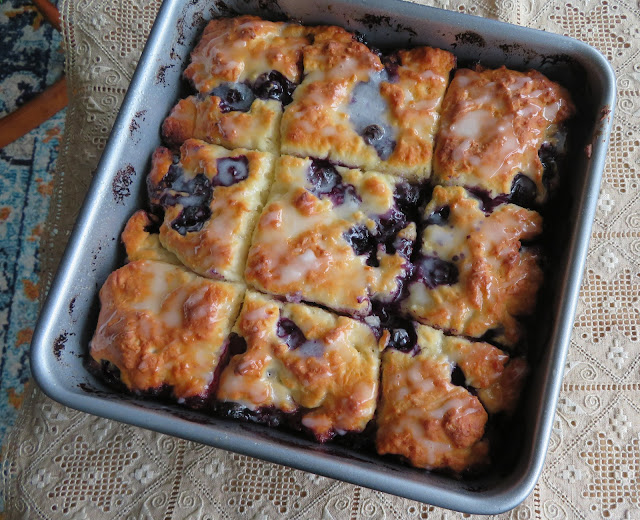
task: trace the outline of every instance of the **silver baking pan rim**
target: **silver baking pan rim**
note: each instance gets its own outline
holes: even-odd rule
[[[615,103],[615,75],[603,55],[585,43],[567,37],[397,0],[338,0],[329,4],[315,0],[303,3],[294,0],[217,2],[213,6],[179,0],[164,0],[92,182],[35,329],[31,347],[31,369],[36,382],[49,397],[69,407],[89,413],[315,473],[427,503],[468,513],[495,514],[514,508],[530,494],[542,471],[555,413],[605,160]],[[151,151],[160,143],[158,127],[179,93],[179,75],[195,38],[206,19],[235,11],[271,17],[284,15],[308,23],[334,23],[363,31],[374,44],[404,45],[426,44],[450,50],[465,61],[480,59],[483,64],[539,69],[562,82],[563,74],[578,74],[566,81],[584,82],[585,94],[581,107],[591,123],[571,173],[572,202],[565,245],[553,291],[553,314],[526,399],[527,427],[517,464],[508,474],[490,476],[478,481],[452,478],[407,467],[339,446],[322,446],[290,434],[253,425],[212,418],[173,406],[119,395],[105,387],[86,371],[83,362],[97,314],[97,292],[108,273],[123,263],[123,253],[117,240],[127,218],[143,201],[143,182]]]

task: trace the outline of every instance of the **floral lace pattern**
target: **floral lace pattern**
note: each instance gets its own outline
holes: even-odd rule
[[[640,130],[640,8],[637,3],[594,0],[567,3],[556,0],[447,0],[420,2],[564,34],[584,40],[599,49],[613,64],[618,80],[618,98],[612,138],[562,390],[544,472],[533,493],[521,506],[496,518],[505,519],[640,518],[640,440],[636,425],[640,420]],[[393,496],[113,422],[61,407],[32,387],[8,443],[2,475],[8,518],[128,518],[135,519],[158,518],[291,518],[354,519],[377,518],[458,518],[469,517]],[[160,1],[64,0],[62,6],[67,57],[67,75],[73,95],[67,114],[65,140],[58,170],[43,258],[45,276],[53,273],[67,235],[81,201],[135,67]]]

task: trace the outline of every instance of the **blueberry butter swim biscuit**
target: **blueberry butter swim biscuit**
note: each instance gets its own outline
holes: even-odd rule
[[[415,224],[410,222],[402,209],[417,198],[417,189],[400,179],[374,172],[366,172],[334,166],[325,161],[282,156],[276,168],[276,178],[267,203],[257,224],[249,253],[245,277],[247,283],[262,291],[283,297],[290,301],[305,301],[318,303],[335,310],[355,315],[369,314],[372,300],[390,301],[397,297],[410,266],[409,260],[416,234]]]
[[[461,187],[447,187],[435,186],[431,200],[425,209],[425,227],[422,239],[422,246],[409,287],[409,293],[402,305],[403,309],[420,322],[457,334],[478,338],[488,335],[494,340],[506,346],[513,346],[522,338],[523,327],[518,318],[534,312],[537,292],[543,279],[538,248],[524,247],[522,241],[529,242],[539,237],[542,232],[542,218],[538,213],[512,204],[502,204],[495,207],[488,206]]]
[[[565,123],[575,111],[569,92],[537,71],[517,72],[503,67],[495,70],[478,70],[461,69],[457,71],[446,94],[442,108],[442,117],[434,160],[434,179],[436,184],[457,185],[484,190],[489,198],[498,197],[526,207],[543,204],[558,183],[558,164],[565,153],[566,141]]]
[[[274,158],[270,154],[242,149],[228,150],[196,140],[188,140],[182,145],[179,157],[164,147],[158,148],[153,155],[152,167],[147,180],[151,204],[164,214],[159,233],[160,243],[186,266],[202,276],[237,281],[241,281],[252,229],[264,202],[272,179]]]
[[[523,358],[512,359],[499,349],[486,343],[474,343],[462,338],[450,337],[430,327],[416,324],[409,332],[414,340],[402,349],[388,348],[383,353],[381,399],[377,415],[376,445],[378,453],[402,456],[414,466],[431,469],[446,468],[459,472],[475,467],[489,463],[489,439],[484,435],[489,413],[512,412],[516,404],[528,369]]]
[[[244,289],[239,285],[205,279],[176,266],[154,261],[134,261],[111,273],[100,291],[101,309],[95,334],[90,344],[90,356],[109,380],[121,382],[130,392],[147,395],[165,395],[194,407],[202,406],[211,396],[216,384],[226,350],[226,340],[239,310]]]
[[[232,356],[221,376],[217,399],[231,415],[274,424],[288,419],[290,423],[309,431],[320,443],[348,432],[361,432],[373,417],[377,402],[380,358],[379,343],[371,329],[361,322],[302,304],[282,303],[255,292],[248,291],[241,313],[234,327],[230,343]]]
[[[176,147],[190,137],[231,148],[239,147],[279,153],[279,128],[283,105],[289,104],[294,89],[301,78],[302,49],[311,42],[313,29],[292,23],[270,22],[251,16],[211,20],[206,27],[201,39],[191,55],[191,60],[183,75],[193,85],[198,93],[178,102],[163,124],[163,137],[169,146]]]
[[[283,154],[327,159],[346,166],[395,174],[413,179],[427,180],[430,176],[434,136],[439,117],[439,110],[455,60],[452,54],[442,50],[425,47],[399,51],[384,61],[365,45],[350,37],[346,39],[343,30],[317,32],[313,45],[304,48],[304,79],[293,95],[293,102],[286,107],[282,121],[281,150]]]

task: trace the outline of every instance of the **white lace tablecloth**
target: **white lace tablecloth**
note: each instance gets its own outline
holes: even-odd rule
[[[560,399],[544,473],[533,493],[520,507],[497,518],[528,519],[603,518],[640,520],[640,95],[640,5],[634,1],[593,0],[567,3],[559,0],[456,0],[430,3],[443,7],[569,35],[597,47],[613,63],[618,79],[618,98],[612,140]],[[224,518],[353,519],[376,518],[459,518],[465,516],[381,493],[91,416],[65,408],[47,398],[32,385],[5,451],[2,477],[7,518],[141,519]],[[64,145],[60,159],[49,227],[43,250],[45,283],[50,279],[135,67],[159,5],[159,0],[62,0],[70,100]]]

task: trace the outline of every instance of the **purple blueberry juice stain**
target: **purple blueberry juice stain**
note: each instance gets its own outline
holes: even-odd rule
[[[390,81],[389,75],[385,69],[371,74],[368,82],[360,82],[354,87],[351,99],[347,107],[347,112],[355,130],[367,144],[374,147],[380,159],[385,160],[389,158],[395,147],[396,130],[390,124],[388,114],[389,110],[387,102],[380,93],[380,83]]]
[[[459,273],[456,265],[452,263],[434,256],[423,256],[416,264],[416,277],[429,288],[434,289],[441,285],[452,285],[458,282]]]
[[[492,213],[496,207],[509,201],[510,194],[502,194],[492,198],[488,190],[477,187],[466,187],[469,194],[480,201],[480,209],[486,214]]]
[[[280,318],[277,324],[276,335],[285,342],[290,349],[296,349],[301,347],[306,342],[306,338],[300,328],[291,320],[287,318]]]
[[[276,327],[276,335],[285,342],[286,345],[292,350],[296,350],[299,355],[306,357],[321,357],[324,352],[324,344],[320,341],[307,339],[299,327],[291,320],[287,318],[280,318]]]
[[[250,87],[243,83],[224,83],[212,89],[211,94],[220,98],[220,110],[224,113],[231,111],[236,111],[247,112],[250,108],[256,97]]]
[[[248,158],[245,156],[239,156],[237,157],[228,157],[217,159],[217,175],[213,178],[212,183],[215,186],[221,186],[228,187],[239,182],[244,180],[248,177],[249,171]]]

